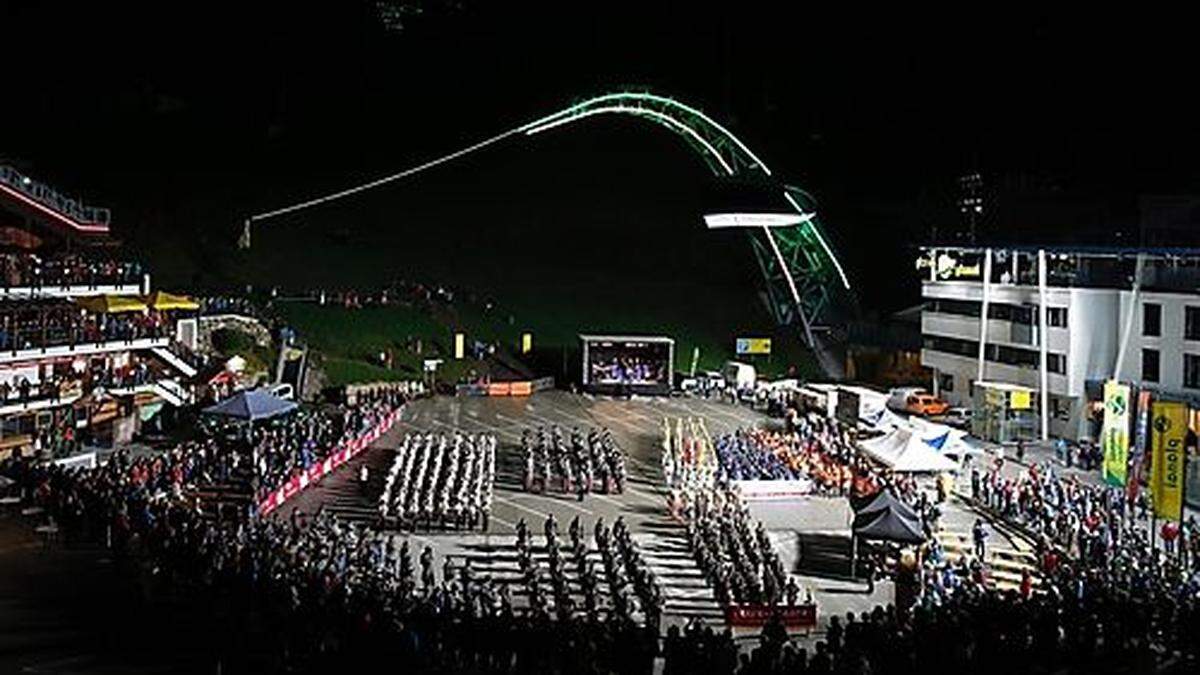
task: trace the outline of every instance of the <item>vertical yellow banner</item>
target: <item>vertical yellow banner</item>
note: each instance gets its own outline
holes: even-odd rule
[[[462,333],[454,333],[454,359],[463,359],[465,356],[465,335]]]
[[[1153,428],[1152,449],[1152,471],[1150,485],[1155,512],[1158,517],[1176,521],[1181,520],[1184,475],[1185,441],[1187,430],[1187,408],[1183,403],[1155,401],[1152,406],[1152,424]]]
[[[1116,486],[1126,485],[1127,474],[1129,439],[1129,410],[1130,386],[1117,383],[1114,379],[1104,384],[1104,413],[1101,442],[1104,456],[1103,476],[1106,483]]]
[[[526,354],[532,351],[533,338],[531,333],[526,332],[521,335],[521,353]]]

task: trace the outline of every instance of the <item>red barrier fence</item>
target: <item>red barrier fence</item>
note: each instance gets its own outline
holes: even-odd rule
[[[796,605],[767,606],[761,605],[735,605],[726,607],[726,622],[732,627],[762,627],[774,614],[778,613],[785,627],[790,630],[813,630],[817,624],[817,608],[815,604],[800,604]]]
[[[307,487],[327,475],[358,454],[391,428],[399,419],[403,408],[397,408],[390,413],[373,428],[357,438],[337,449],[322,461],[313,465],[306,470],[297,471],[284,485],[273,491],[257,505],[261,516],[265,516]]]

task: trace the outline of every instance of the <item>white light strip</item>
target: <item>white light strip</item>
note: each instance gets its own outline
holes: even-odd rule
[[[276,210],[255,215],[250,217],[250,221],[262,220],[349,196],[420,172],[457,158],[500,141],[519,132],[521,128],[515,128],[457,151],[394,174],[377,179],[373,181]]]
[[[545,131],[594,115],[612,113],[622,113],[648,117],[689,136],[702,145],[721,165],[724,170],[730,175],[736,173],[733,169],[714,146],[702,137],[694,130],[682,123],[662,113],[653,110],[625,105],[593,108],[581,113],[542,125],[527,128],[523,131],[528,135],[532,135]]]
[[[831,249],[822,236],[816,226],[809,222],[810,228],[834,265],[840,277],[845,288],[849,291],[850,285],[846,275],[840,263],[834,255]],[[804,210],[785,189],[784,194],[785,197],[799,213],[805,214]],[[810,222],[812,214],[808,214]]]
[[[797,214],[762,213],[717,213],[703,216],[706,225],[709,229],[730,228],[765,227],[782,227],[798,225],[811,220],[814,214],[801,215]]]

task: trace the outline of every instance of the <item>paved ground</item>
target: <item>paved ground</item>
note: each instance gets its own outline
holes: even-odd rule
[[[665,499],[659,460],[663,416],[704,416],[713,436],[744,427],[778,423],[756,411],[711,400],[683,398],[651,398],[628,401],[574,395],[558,391],[541,393],[528,399],[474,398],[418,400],[406,410],[399,425],[368,451],[278,512],[282,517],[294,506],[309,512],[322,505],[346,518],[374,523],[376,502],[395,447],[406,432],[459,429],[495,433],[500,441],[496,493],[490,534],[423,532],[408,534],[410,545],[434,547],[438,572],[446,555],[456,562],[469,557],[474,568],[502,579],[515,574],[513,524],[524,517],[540,543],[541,524],[548,513],[554,513],[563,533],[569,520],[579,515],[587,533],[598,516],[610,524],[622,515],[663,586],[666,603],[664,626],[694,618],[723,626],[721,610],[687,550],[682,528],[665,516]],[[630,478],[624,495],[589,495],[582,503],[569,496],[529,494],[521,491],[519,441],[522,429],[538,425],[607,426],[628,454]],[[879,583],[869,595],[865,583],[800,573],[797,565],[801,552],[798,531],[828,534],[848,543],[850,515],[845,499],[814,498],[753,504],[752,513],[765,522],[786,566],[818,602],[822,629],[828,617],[892,602],[895,593],[890,582]],[[370,465],[371,482],[364,491],[355,481],[361,463]],[[839,555],[846,556],[847,544],[837,543]]]
[[[578,516],[590,538],[593,523],[599,518],[611,525],[619,516],[624,518],[663,586],[666,599],[665,624],[678,623],[693,617],[716,623],[722,621],[720,609],[688,553],[682,528],[665,516],[665,498],[660,467],[661,423],[666,416],[704,416],[712,434],[724,433],[740,427],[770,424],[769,418],[750,409],[707,400],[654,398],[621,400],[574,395],[553,390],[527,398],[435,398],[416,401],[406,409],[398,425],[358,458],[305,492],[278,512],[283,517],[294,507],[310,512],[322,505],[347,519],[373,524],[385,472],[404,433],[461,430],[496,434],[499,441],[496,490],[489,533],[432,532],[404,533],[412,546],[433,546],[439,574],[444,557],[450,556],[455,565],[470,557],[473,568],[501,580],[516,577],[516,564],[512,549],[515,523],[524,517],[540,545],[542,522],[553,512],[565,537],[567,523]],[[624,495],[590,494],[580,503],[573,495],[525,493],[522,488],[519,440],[523,429],[555,424],[567,428],[608,427],[627,456],[628,481]],[[365,490],[355,482],[362,463],[369,465],[371,479]]]

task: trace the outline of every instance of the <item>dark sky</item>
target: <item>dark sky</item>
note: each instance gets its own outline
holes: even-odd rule
[[[121,236],[148,251],[178,246],[202,268],[230,242],[243,215],[404,167],[554,110],[576,98],[631,84],[675,95],[725,121],[779,173],[813,193],[871,308],[892,309],[912,300],[911,244],[929,236],[931,226],[952,229],[954,176],[973,169],[996,179],[1029,174],[1053,188],[990,223],[989,237],[1043,237],[1100,243],[1115,230],[1135,231],[1139,193],[1195,193],[1200,136],[1191,105],[1195,60],[1186,23],[1166,16],[1106,16],[1097,11],[1053,15],[1007,7],[984,13],[880,13],[866,4],[839,15],[788,3],[587,3],[470,2],[405,1],[402,30],[383,30],[374,4],[345,0],[318,2],[73,3],[4,1],[0,6],[0,40],[6,55],[0,157],[18,160],[30,171],[112,207]],[[604,121],[465,162],[340,211],[321,211],[277,226],[320,231],[351,221],[384,225],[399,238],[496,229],[533,251],[560,252],[565,244],[595,247],[622,231],[652,251],[695,222],[705,197],[706,171],[676,140],[632,122]],[[684,258],[713,253],[707,244]]]

